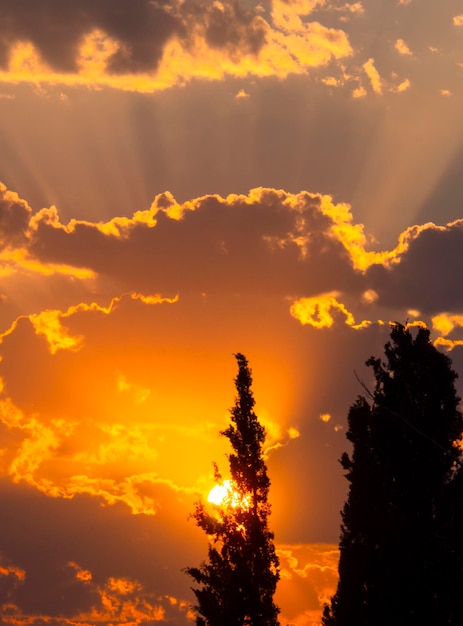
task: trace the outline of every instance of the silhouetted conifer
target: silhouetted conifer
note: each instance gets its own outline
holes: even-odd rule
[[[373,370],[376,382],[371,405],[361,396],[349,411],[347,438],[352,442],[352,453],[342,455],[341,462],[350,485],[348,498],[343,510],[340,543],[339,582],[330,606],[325,608],[323,626],[421,626],[425,624],[461,626],[463,622],[461,599],[463,592],[463,475],[459,458],[461,451],[457,443],[463,428],[463,421],[454,384],[456,377],[449,358],[437,350],[431,342],[427,328],[412,329],[395,323],[391,330],[391,340],[385,347],[386,363],[372,357],[366,362]]]
[[[208,560],[197,567],[188,567],[185,572],[201,586],[193,589],[197,599],[196,609],[196,626],[277,626],[279,609],[274,603],[273,598],[279,576],[279,564],[274,545],[274,537],[268,526],[269,507],[268,496],[270,483],[262,449],[266,434],[253,409],[255,402],[251,389],[252,379],[246,358],[241,354],[235,354],[239,369],[235,382],[237,393],[235,404],[231,410],[231,424],[222,434],[230,440],[233,451],[228,457],[234,494],[211,515],[203,504],[197,504],[194,516],[197,524],[209,537]],[[220,481],[221,477],[216,466],[216,479]]]

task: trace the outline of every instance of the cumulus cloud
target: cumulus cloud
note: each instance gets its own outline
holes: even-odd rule
[[[391,54],[391,40],[402,58],[410,55],[419,60],[423,41],[432,41],[450,63],[455,64],[450,42],[453,25],[460,27],[460,15],[452,15],[450,9],[429,9],[424,14],[418,4],[405,1],[366,11],[362,2],[337,3],[315,0],[309,2],[276,0],[266,4],[231,1],[173,0],[137,0],[128,4],[122,0],[109,5],[107,0],[86,1],[64,7],[57,0],[47,3],[43,0],[9,0],[5,6],[6,26],[0,47],[0,81],[11,84],[28,83],[43,93],[55,86],[109,88],[141,92],[153,92],[179,85],[184,86],[193,80],[222,81],[232,77],[246,79],[311,74],[323,78],[323,68],[331,78],[335,69],[350,77],[331,86],[341,87],[347,82],[354,98],[401,93],[404,89],[405,77],[394,80],[402,72],[396,54]],[[373,50],[369,35],[379,19],[391,25],[402,23],[404,10],[410,13],[410,22],[416,26],[412,31],[392,27],[379,34]],[[435,84],[441,74],[441,70],[427,77],[429,84]],[[457,80],[456,69],[447,64],[447,75]],[[419,66],[407,78],[413,85],[415,76],[420,79]],[[364,80],[366,74],[367,85],[357,84]]]
[[[313,282],[316,293],[334,281],[330,273],[339,272],[350,285],[356,281],[355,275],[375,265],[387,267],[399,263],[419,227],[408,229],[400,235],[397,246],[393,250],[377,251],[368,249],[368,237],[362,224],[355,224],[349,205],[334,202],[330,196],[305,192],[291,194],[280,190],[257,188],[245,195],[230,195],[224,198],[217,195],[203,196],[179,205],[170,194],[162,194],[156,198],[149,210],[135,212],[132,218],[115,218],[105,223],[71,220],[68,225],[62,224],[55,210],[42,209],[30,219],[27,253],[45,267],[61,265],[77,268],[84,267],[95,275],[112,275],[147,287],[146,281],[162,290],[197,290],[204,293],[230,286],[238,277],[236,270],[240,266],[252,267],[252,271],[241,285],[242,290],[264,289],[286,295],[308,289],[307,281]],[[310,279],[298,270],[291,275],[289,267],[302,269],[310,267],[329,253],[330,265],[318,265],[318,270]],[[161,264],[164,269],[152,276],[140,270],[146,266],[157,267]],[[179,267],[179,249],[183,257],[194,259],[186,266]],[[246,222],[246,231],[240,227]]]
[[[64,7],[57,1],[45,6],[42,0],[34,2],[23,0],[18,3],[8,2],[4,10],[7,27],[0,49],[1,79],[5,81],[51,82],[71,85],[86,84],[140,91],[151,91],[186,82],[194,78],[221,79],[227,75],[287,76],[292,73],[304,73],[307,67],[325,65],[329,60],[349,56],[352,51],[347,37],[342,30],[325,27],[317,22],[302,22],[300,16],[310,13],[307,3],[274,1],[271,18],[267,20],[259,11],[242,7],[239,2],[159,1],[137,0],[128,4],[120,0],[108,7],[106,0],[88,1]]]
[[[163,46],[174,33],[180,33],[182,26],[178,16],[173,15],[167,2],[150,3],[143,0],[136,0],[129,5],[119,0],[112,4],[110,12],[107,8],[107,3],[101,0],[63,6],[60,2],[56,1],[46,4],[42,1],[34,2],[23,0],[19,2],[6,2],[3,8],[5,21],[8,26],[3,39],[0,58],[4,67],[8,64],[8,57],[14,44],[20,41],[30,42],[38,51],[46,64],[63,72],[71,72],[76,70],[79,45],[84,36],[98,29],[103,31],[119,44],[110,59],[110,71],[119,72],[129,69],[138,71],[158,65],[162,52]]]
[[[110,280],[124,296],[113,296],[108,305],[94,302],[74,304],[64,309],[46,309],[17,316],[1,335],[7,338],[20,321],[28,320],[36,333],[46,338],[51,352],[80,349],[82,338],[68,329],[70,319],[85,312],[109,314],[126,297],[144,304],[173,304],[188,294],[260,294],[292,301],[288,312],[301,322],[319,328],[332,327],[334,310],[353,328],[362,328],[372,321],[349,309],[341,294],[353,295],[366,306],[379,301],[383,307],[413,309],[435,314],[435,294],[441,292],[441,310],[453,312],[459,306],[458,289],[448,290],[448,281],[460,281],[458,261],[461,219],[442,227],[431,223],[408,228],[399,235],[396,246],[388,250],[372,249],[363,224],[355,223],[349,204],[335,203],[330,196],[306,192],[293,194],[280,190],[257,188],[244,195],[207,195],[179,204],[170,193],[158,194],[149,209],[139,210],[130,217],[115,217],[106,223],[75,220],[63,225],[56,209],[43,209],[34,214],[25,202],[4,189],[10,223],[20,223],[21,239],[8,241],[8,253],[12,259],[19,253],[42,272],[53,274],[54,268],[69,268],[70,283],[82,271],[93,278],[88,291]],[[22,278],[30,273],[29,265],[17,264],[8,268],[13,277]],[[15,290],[11,282],[12,292],[4,290],[4,298],[10,299]],[[420,276],[426,279],[429,289],[422,290]]]

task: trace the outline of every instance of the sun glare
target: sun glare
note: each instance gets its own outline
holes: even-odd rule
[[[209,493],[207,501],[217,506],[230,506],[234,508],[241,507],[239,508],[246,509],[250,507],[250,494],[240,494],[238,490],[234,488],[232,481],[227,479],[220,484],[216,484]]]
[[[208,498],[208,502],[217,505],[221,505],[225,500],[232,489],[230,480],[226,480],[223,484],[218,484],[213,487],[209,493]]]

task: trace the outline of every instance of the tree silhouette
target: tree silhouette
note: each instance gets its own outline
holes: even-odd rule
[[[228,456],[231,479],[231,487],[225,499],[211,515],[202,503],[198,503],[193,516],[197,524],[209,537],[208,560],[197,567],[188,567],[185,571],[201,586],[193,589],[197,599],[196,609],[196,626],[277,626],[279,609],[274,603],[273,598],[279,576],[279,564],[274,545],[274,537],[268,526],[269,509],[268,496],[270,484],[262,449],[265,439],[265,432],[253,410],[255,402],[251,389],[252,379],[246,358],[241,354],[235,354],[239,369],[235,382],[237,393],[234,406],[230,411],[231,423],[221,434],[229,439],[233,452]],[[222,478],[216,465],[216,479],[219,483]]]
[[[463,518],[463,475],[459,458],[461,450],[456,443],[463,430],[463,421],[454,384],[456,377],[449,358],[433,346],[426,328],[411,329],[398,323],[391,326],[391,341],[385,345],[386,363],[372,357],[366,362],[373,370],[375,382],[370,404],[361,396],[349,411],[347,437],[352,444],[352,453],[343,455],[340,461],[350,485],[348,497],[342,513],[338,588],[323,616],[323,626],[416,626],[425,624],[462,626],[463,616],[461,607],[463,548],[461,533]]]

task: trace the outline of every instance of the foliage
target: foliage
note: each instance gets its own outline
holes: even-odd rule
[[[274,545],[274,537],[268,526],[268,518],[270,511],[268,496],[270,484],[262,449],[265,439],[265,431],[254,412],[255,401],[251,389],[252,379],[246,358],[241,354],[236,354],[238,374],[235,380],[237,396],[231,411],[231,423],[221,434],[229,439],[233,451],[228,457],[233,493],[212,515],[203,504],[197,503],[194,515],[197,525],[209,536],[208,562],[203,562],[198,568],[188,567],[185,572],[201,586],[193,589],[197,599],[196,612],[196,626],[277,626],[279,609],[273,602],[273,597],[279,577],[279,564]],[[216,466],[216,479],[220,482],[221,476]]]
[[[459,457],[461,452],[457,442],[462,433],[463,421],[454,384],[457,375],[452,369],[450,359],[432,345],[427,328],[414,329],[395,323],[391,329],[391,340],[385,347],[386,363],[372,357],[367,362],[374,372],[375,386],[371,405],[361,396],[349,410],[347,439],[352,443],[352,453],[343,455],[340,461],[350,485],[348,498],[343,510],[340,543],[339,581],[336,593],[324,613],[323,626],[416,626],[424,624],[461,626],[463,619],[461,606],[462,570],[463,474]]]

